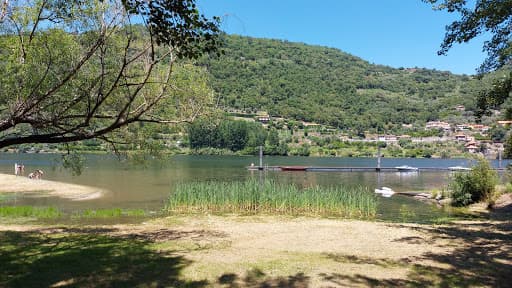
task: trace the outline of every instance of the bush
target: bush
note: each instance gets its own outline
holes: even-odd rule
[[[479,158],[477,163],[470,172],[466,173],[463,172],[455,174],[453,181],[448,185],[451,192],[453,206],[466,206],[473,203],[491,199],[497,183],[497,174],[491,167],[488,161],[483,158]]]

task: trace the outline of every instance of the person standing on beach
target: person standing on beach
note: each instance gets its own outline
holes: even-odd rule
[[[18,172],[19,172],[18,168],[18,164],[16,163],[15,162],[14,167],[15,176],[18,176]]]

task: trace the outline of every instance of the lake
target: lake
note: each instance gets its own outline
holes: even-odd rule
[[[136,166],[119,160],[113,155],[86,155],[86,166],[81,176],[74,176],[68,171],[59,166],[58,161],[61,156],[53,154],[16,154],[0,153],[0,173],[13,174],[14,163],[24,163],[27,174],[36,168],[45,171],[44,179],[104,188],[108,191],[102,198],[86,201],[72,201],[50,197],[43,198],[18,195],[13,201],[17,205],[56,206],[65,211],[88,209],[110,208],[143,209],[149,211],[158,211],[162,209],[175,184],[181,181],[205,181],[210,180],[227,181],[242,180],[253,177],[269,178],[279,182],[296,184],[303,187],[315,185],[361,185],[367,187],[372,191],[375,187],[387,186],[398,192],[409,191],[421,191],[435,188],[442,189],[449,181],[451,172],[428,172],[410,173],[388,172],[310,172],[288,171],[249,171],[245,168],[252,163],[259,163],[258,157],[222,156],[192,156],[178,155],[164,161],[149,161],[145,167]],[[445,212],[432,205],[424,204],[405,196],[396,195],[391,198],[379,198],[379,218],[386,219],[399,217],[409,210],[417,217],[428,217]],[[377,160],[373,158],[299,157],[270,157],[264,157],[264,165],[340,166],[361,167],[376,167]],[[382,167],[390,167],[408,165],[416,167],[434,167],[471,166],[471,160],[463,159],[417,159],[383,158],[381,163]],[[493,166],[498,167],[498,161],[492,161]],[[506,165],[510,162],[503,160],[502,165]]]

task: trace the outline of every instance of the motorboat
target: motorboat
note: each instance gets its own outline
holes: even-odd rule
[[[447,167],[451,170],[449,171],[471,171],[472,169],[467,167],[459,166],[453,166],[451,167]]]
[[[410,166],[408,165],[403,165],[399,166],[396,166],[395,169],[396,169],[400,172],[415,172],[419,171],[419,168]]]
[[[380,194],[384,197],[388,198],[395,194],[395,191],[388,187],[381,187],[380,189],[378,188],[375,189],[375,193]]]

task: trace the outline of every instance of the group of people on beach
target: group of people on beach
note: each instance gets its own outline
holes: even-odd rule
[[[33,179],[41,179],[44,174],[43,170],[37,169],[32,172],[28,174],[28,178]],[[21,164],[15,163],[14,166],[15,175],[18,176],[23,176],[25,168],[23,164]]]

